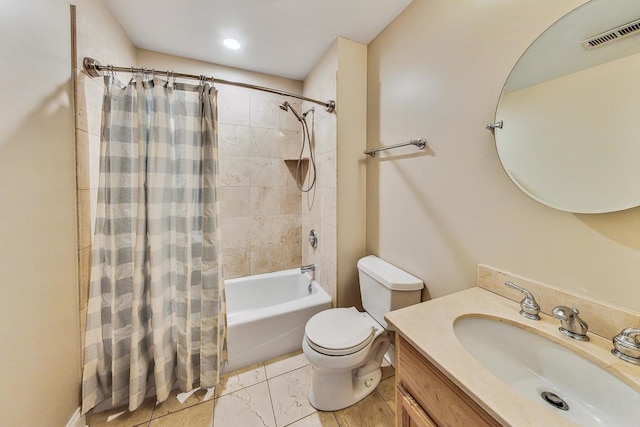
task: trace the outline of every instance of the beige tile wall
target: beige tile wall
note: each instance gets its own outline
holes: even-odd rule
[[[219,91],[219,130],[220,186],[222,249],[225,279],[288,269],[301,266],[301,195],[296,186],[294,177],[285,160],[297,158],[301,135],[299,123],[291,113],[282,111],[279,107],[281,99],[267,97],[248,90],[231,89],[220,86]],[[288,101],[299,111],[301,102]]]
[[[332,298],[333,304],[337,305],[337,222],[336,211],[337,189],[337,114],[326,112],[322,107],[315,106],[315,111],[312,117],[317,167],[317,181],[315,189],[303,195],[302,200],[302,252],[303,264],[316,264],[316,280]],[[335,100],[337,96],[337,42],[330,48],[305,80],[303,92],[305,96],[325,101],[330,99]],[[319,239],[317,248],[313,249],[306,240],[311,229],[316,229]],[[306,103],[304,110],[312,107]]]

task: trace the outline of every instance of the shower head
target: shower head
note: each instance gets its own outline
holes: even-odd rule
[[[279,108],[283,110],[284,111],[290,110],[296,117],[301,123],[304,120],[287,101],[285,101],[279,105]]]

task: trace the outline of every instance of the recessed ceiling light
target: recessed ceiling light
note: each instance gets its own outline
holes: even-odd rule
[[[227,38],[223,40],[223,44],[228,48],[231,49],[236,50],[241,48],[241,44],[236,40],[232,38]]]

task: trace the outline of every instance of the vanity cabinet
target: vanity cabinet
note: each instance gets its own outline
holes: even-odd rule
[[[396,403],[397,407],[396,416],[396,427],[447,427],[472,426],[476,427],[493,426],[500,426],[500,424],[414,348],[411,344],[398,334],[396,334],[397,357],[396,362],[397,370]]]
[[[396,399],[396,425],[399,427],[437,427],[433,421],[400,383],[397,384]]]

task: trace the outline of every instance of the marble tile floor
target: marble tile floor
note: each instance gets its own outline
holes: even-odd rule
[[[149,398],[137,411],[129,412],[124,407],[91,415],[88,419],[88,427],[265,427],[394,427],[395,399],[395,373],[393,367],[385,363],[383,367],[383,379],[377,389],[361,402],[348,408],[333,412],[321,412],[314,409],[308,401],[312,369],[302,352],[297,352],[224,375],[213,396],[208,395],[206,390],[199,390],[185,398],[184,394],[179,401],[175,392],[166,402],[157,405],[154,398]]]

